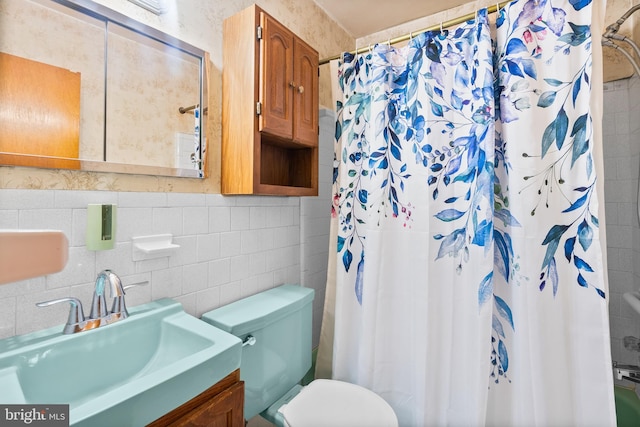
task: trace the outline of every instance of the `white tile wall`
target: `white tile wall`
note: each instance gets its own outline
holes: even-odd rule
[[[321,114],[320,163],[320,195],[316,197],[228,197],[212,194],[193,194],[48,190],[0,190],[0,228],[16,229],[47,228],[63,230],[70,242],[69,260],[64,270],[55,274],[0,286],[0,339],[64,323],[69,309],[61,305],[37,308],[35,302],[67,296],[76,296],[84,302],[87,312],[97,274],[106,267],[116,272],[126,284],[142,283],[147,285],[130,289],[127,294],[129,307],[169,296],[182,303],[186,311],[195,316],[235,300],[284,283],[298,283],[315,288],[313,344],[317,346],[324,296],[328,247],[333,149],[333,114],[323,110]],[[118,204],[116,245],[113,250],[97,252],[87,250],[85,244],[87,206],[90,202]],[[132,260],[132,236],[173,233],[173,241],[181,246],[172,256],[136,262]]]
[[[640,353],[626,350],[622,342],[625,336],[640,337],[640,314],[634,312],[622,297],[624,293],[640,288],[640,230],[637,213],[638,181],[640,166],[640,80],[635,78],[607,83],[604,88],[604,107],[603,124],[605,179],[605,199],[610,301],[609,305],[612,359],[618,363],[640,365]]]
[[[197,316],[222,304],[285,282],[300,283],[300,227],[293,217],[299,210],[300,198],[270,198],[266,207],[261,198],[252,198],[249,202],[239,197],[208,195],[41,190],[1,190],[0,195],[0,224],[6,228],[50,228],[63,230],[70,241],[69,261],[62,272],[26,281],[0,286],[0,337],[21,334],[64,322],[68,308],[63,306],[36,308],[34,302],[61,296],[78,296],[88,305],[97,273],[106,268],[113,269],[125,283],[149,282],[148,286],[131,289],[128,293],[129,306],[164,297],[174,298],[183,303],[190,313]],[[85,246],[86,206],[90,203],[114,203],[118,205],[116,246],[113,250],[97,252],[87,250]],[[132,260],[132,236],[171,233],[180,247],[173,256],[136,262]],[[277,217],[279,221],[255,230],[250,229],[249,213],[253,203],[263,209],[268,217]],[[244,233],[272,232],[281,238],[268,240],[268,244],[242,245]]]

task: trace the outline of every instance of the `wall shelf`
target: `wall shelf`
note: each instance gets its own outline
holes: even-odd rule
[[[162,234],[160,235],[133,237],[132,240],[132,251],[133,261],[138,261],[171,256],[180,246],[172,243],[172,234]]]

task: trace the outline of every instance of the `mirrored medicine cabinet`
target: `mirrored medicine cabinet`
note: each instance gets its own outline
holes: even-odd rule
[[[0,164],[35,167],[200,178],[204,177],[206,154],[205,124],[208,106],[206,52],[178,39],[89,0],[0,0]]]

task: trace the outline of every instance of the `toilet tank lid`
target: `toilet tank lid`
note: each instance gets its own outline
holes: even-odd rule
[[[236,336],[240,337],[246,334],[260,329],[298,310],[312,302],[315,290],[297,285],[285,284],[234,302],[206,313],[202,315],[202,320]]]

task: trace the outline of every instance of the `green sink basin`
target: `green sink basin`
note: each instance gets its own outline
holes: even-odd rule
[[[89,331],[63,336],[61,326],[0,340],[0,401],[4,404],[70,404],[70,424],[76,426],[138,426],[147,424],[201,393],[239,367],[241,355],[241,341],[236,337],[218,329],[184,312],[180,304],[170,299],[163,299],[129,309],[130,317],[113,324]]]

